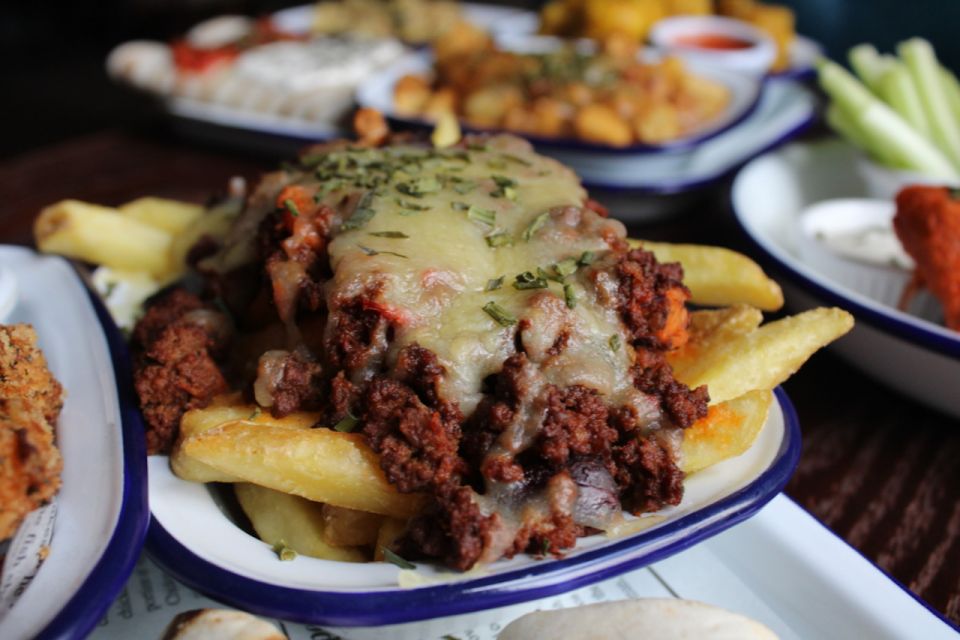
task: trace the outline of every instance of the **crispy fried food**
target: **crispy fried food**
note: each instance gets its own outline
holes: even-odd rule
[[[36,335],[31,326],[22,325],[0,326],[0,540],[10,537],[27,514],[54,496],[59,488],[62,459],[54,443],[54,426],[62,406],[62,387],[47,368],[45,358],[36,345]]]
[[[944,309],[945,323],[951,329],[960,331],[960,202],[954,192],[944,187],[917,186],[906,187],[896,196],[897,210],[893,223],[895,230],[904,248],[917,264],[913,279],[901,302],[901,306],[906,306],[912,293],[919,287],[926,287],[939,299]]]

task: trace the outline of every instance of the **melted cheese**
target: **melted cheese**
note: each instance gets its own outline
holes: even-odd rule
[[[469,150],[469,162],[463,161],[463,150],[430,151],[425,162],[407,164],[364,205],[375,213],[364,226],[339,233],[329,247],[334,274],[329,295],[330,303],[358,295],[370,286],[381,285],[380,301],[395,324],[388,362],[406,345],[416,343],[434,352],[447,372],[440,383],[445,398],[457,402],[467,416],[481,399],[482,380],[501,369],[504,361],[515,351],[515,335],[519,328],[525,349],[546,382],[559,385],[584,384],[622,402],[633,391],[628,373],[631,358],[627,348],[610,349],[612,335],[625,345],[615,307],[599,301],[611,294],[590,281],[590,267],[581,267],[563,282],[571,286],[576,305],[568,309],[561,282],[548,281],[548,288],[519,290],[513,286],[518,274],[547,269],[564,260],[579,258],[586,250],[601,254],[610,247],[599,230],[623,237],[623,227],[581,207],[586,195],[575,176],[560,164],[537,155],[514,138],[502,137],[487,142],[484,150]],[[519,323],[504,327],[482,309],[492,301]],[[487,237],[502,233],[513,240],[509,246],[490,247]],[[563,332],[570,334],[566,347],[556,356],[549,349]],[[400,157],[413,153],[412,148],[393,147],[375,152]],[[488,282],[503,277],[502,287],[488,292]]]

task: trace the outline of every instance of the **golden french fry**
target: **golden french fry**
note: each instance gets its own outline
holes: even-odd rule
[[[756,438],[766,420],[773,397],[772,391],[765,389],[758,389],[722,403],[713,405],[709,409],[708,415],[684,431],[681,447],[682,455],[682,469],[688,475],[726,459],[739,455],[746,451]]]
[[[382,515],[325,504],[322,510],[322,514],[324,525],[323,533],[324,539],[328,544],[338,546],[364,546],[376,544],[379,531],[384,520]]]
[[[242,482],[241,478],[218,470],[196,459],[184,454],[181,444],[185,440],[181,439],[175,443],[170,455],[170,467],[174,474],[181,479],[188,481],[204,483],[213,482],[223,482],[227,483]]]
[[[321,505],[303,498],[247,483],[237,483],[234,488],[238,501],[260,539],[271,545],[282,544],[300,554],[312,557],[339,561],[360,562],[366,560],[365,555],[361,550],[330,545],[325,540],[324,532],[325,528]]]
[[[73,200],[65,200],[43,209],[35,222],[34,233],[37,246],[41,252],[59,254],[110,267],[119,270],[144,271],[164,280],[171,272],[170,253],[173,237],[167,232],[120,214],[118,210]]]
[[[407,527],[407,521],[395,518],[385,518],[379,530],[376,542],[374,557],[375,561],[384,561],[384,549],[390,549],[393,544],[403,533]]]
[[[685,345],[670,355],[672,366],[682,369],[688,369],[695,364],[703,351],[715,348],[714,345],[734,339],[738,336],[749,333],[756,329],[762,323],[762,314],[758,309],[745,305],[737,305],[715,310],[698,310],[690,313],[689,338]]]
[[[180,438],[184,439],[232,422],[239,422],[295,429],[307,429],[316,425],[320,417],[319,413],[303,412],[296,412],[280,418],[273,417],[269,411],[261,409],[255,405],[243,403],[240,394],[227,394],[216,398],[208,407],[189,410],[182,416],[180,424]]]
[[[726,306],[740,303],[750,305],[766,311],[774,311],[783,306],[783,296],[779,285],[768,277],[754,261],[744,255],[725,248],[699,245],[661,243],[630,239],[631,245],[652,251],[659,262],[680,262],[684,269],[684,284],[690,289],[692,296],[691,301],[697,304],[709,306]]]
[[[296,429],[239,421],[229,423],[185,439],[180,443],[180,453],[227,474],[256,484],[316,501],[354,509],[401,517],[410,517],[420,510],[423,498],[419,495],[401,494],[387,481],[380,468],[378,457],[368,448],[360,434],[344,433],[324,428],[310,429]]]
[[[853,317],[848,313],[838,308],[819,308],[767,324],[749,333],[738,335],[726,340],[709,340],[701,346],[697,358],[668,359],[673,367],[677,380],[694,388],[706,383],[712,403],[720,403],[756,389],[771,389],[791,376],[814,352],[845,334],[853,327]]]
[[[204,207],[197,204],[149,196],[142,197],[122,205],[117,209],[125,216],[151,226],[165,231],[173,235],[178,235],[187,229],[204,211]]]

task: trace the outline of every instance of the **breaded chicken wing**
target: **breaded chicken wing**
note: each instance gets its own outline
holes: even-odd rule
[[[926,287],[939,299],[944,309],[945,323],[949,328],[960,331],[960,200],[952,189],[917,185],[904,188],[896,197],[897,211],[893,221],[895,230],[904,248],[917,264],[913,279],[903,302],[907,301],[911,292],[919,287]]]

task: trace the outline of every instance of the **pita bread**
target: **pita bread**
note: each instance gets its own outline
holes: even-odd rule
[[[596,604],[561,610],[532,612],[510,623],[499,635],[498,640],[538,640],[546,638],[567,638],[581,640],[704,640],[776,640],[777,636],[765,626],[741,615],[695,601],[674,599],[641,599]]]
[[[286,636],[272,625],[250,614],[236,610],[200,609],[181,613],[173,619],[163,635],[161,640],[286,640]]]

